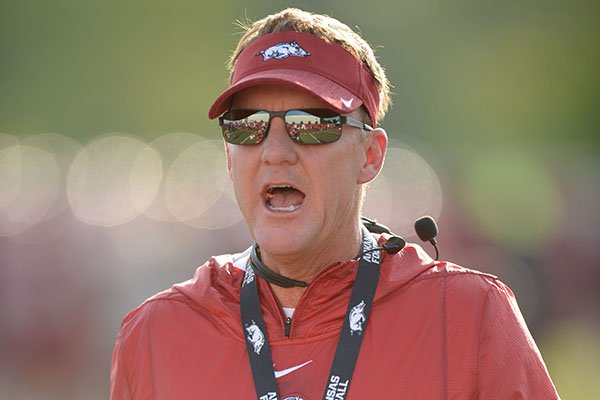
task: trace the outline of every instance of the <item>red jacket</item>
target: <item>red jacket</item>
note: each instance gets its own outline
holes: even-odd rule
[[[399,254],[383,257],[380,280],[347,399],[554,399],[558,396],[539,352],[527,328],[511,290],[495,277],[444,262],[435,263],[418,246],[407,245]],[[113,355],[111,378],[111,400],[140,399],[257,399],[240,320],[239,296],[248,252],[212,258],[198,269],[194,278],[150,298],[124,318]],[[298,304],[294,314],[289,337],[284,334],[284,315],[268,283],[258,278],[259,297],[271,348],[281,400],[287,397],[313,400],[322,398],[355,276],[357,262],[352,260],[331,266],[313,281]]]

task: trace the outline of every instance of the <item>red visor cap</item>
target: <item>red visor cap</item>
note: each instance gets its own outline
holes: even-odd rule
[[[209,111],[208,117],[213,120],[230,108],[232,95],[246,88],[262,84],[279,84],[305,90],[330,105],[332,109],[342,114],[350,113],[364,104],[375,128],[379,106],[379,87],[368,69],[350,53],[341,46],[327,42],[314,35],[295,31],[286,31],[265,35],[253,41],[241,52],[236,61],[230,87],[218,96]]]

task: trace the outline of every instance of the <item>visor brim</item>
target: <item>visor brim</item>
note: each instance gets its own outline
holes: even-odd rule
[[[341,114],[345,114],[350,113],[359,108],[363,103],[359,97],[345,88],[334,82],[316,73],[304,70],[296,70],[295,69],[270,69],[253,73],[239,80],[218,96],[210,108],[208,115],[209,119],[214,119],[230,109],[231,105],[232,96],[244,89],[263,84],[276,84],[300,89],[321,100],[327,104],[330,108]]]

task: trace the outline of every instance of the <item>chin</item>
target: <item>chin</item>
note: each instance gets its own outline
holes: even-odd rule
[[[293,255],[298,253],[307,247],[307,242],[315,241],[317,232],[312,232],[309,230],[290,229],[289,227],[271,227],[258,227],[253,230],[253,234],[254,238],[259,245],[263,252],[267,252],[273,255]],[[309,239],[314,236],[314,239]]]

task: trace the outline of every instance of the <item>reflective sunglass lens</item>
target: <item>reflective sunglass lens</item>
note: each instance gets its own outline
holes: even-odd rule
[[[342,126],[340,116],[331,110],[323,109],[312,109],[310,110],[290,110],[283,112],[272,112],[252,110],[231,110],[225,113],[219,120],[225,140],[230,143],[242,145],[258,144],[263,141],[269,128],[269,122],[272,117],[284,117],[287,131],[292,140],[301,144],[322,144],[334,142],[341,136]]]
[[[223,115],[220,122],[222,126],[223,135],[225,140],[230,143],[244,145],[257,144],[261,142],[266,135],[269,121],[269,114],[263,111],[245,110],[231,110]]]
[[[338,140],[341,135],[341,124],[339,124],[339,115],[329,110],[316,110],[291,110],[286,113],[285,118],[288,132],[293,140],[299,143],[306,144],[319,144],[330,143]]]

